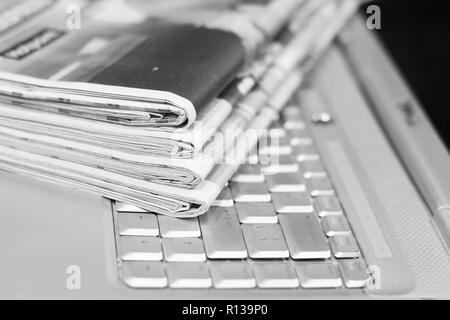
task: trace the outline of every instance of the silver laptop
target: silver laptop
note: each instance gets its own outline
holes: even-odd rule
[[[124,203],[115,203],[90,193],[38,181],[0,171],[0,250],[2,257],[0,268],[0,298],[199,299],[400,298],[450,298],[449,206],[450,159],[445,148],[414,98],[372,34],[358,18],[350,23],[320,62],[304,87],[295,96],[268,133],[279,137],[280,145],[260,147],[238,171],[206,214],[196,219],[177,219],[141,211]],[[279,155],[277,163],[267,162],[267,155]]]

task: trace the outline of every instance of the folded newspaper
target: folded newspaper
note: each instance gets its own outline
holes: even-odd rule
[[[47,24],[24,31],[21,43],[14,37],[2,42],[0,66],[0,94],[3,102],[11,102],[24,108],[57,113],[129,126],[140,126],[154,129],[185,130],[196,120],[196,116],[215,98],[243,65],[245,58],[245,51],[239,36],[229,32],[190,24],[172,23],[159,19],[150,19],[135,26],[116,28],[109,26],[83,26],[82,32],[65,32]]]
[[[119,26],[109,23],[83,22],[83,29],[62,33],[56,26],[66,23],[57,19],[62,15],[65,19],[64,4],[59,4],[46,14],[50,19],[43,19],[21,33],[21,40],[16,37],[6,38],[0,46],[0,97],[0,102],[14,103],[15,109],[5,111],[5,118],[18,120],[13,127],[40,132],[65,139],[75,137],[81,142],[142,155],[150,154],[183,158],[191,157],[200,150],[220,124],[230,113],[236,98],[233,91],[219,95],[239,73],[243,83],[235,82],[235,86],[240,90],[251,90],[250,78],[258,78],[276,50],[276,46],[264,46],[283,26],[304,0],[276,0],[264,5],[238,6],[226,11],[210,11],[203,15],[184,14],[184,20],[200,20],[193,24],[176,22],[154,18]],[[259,57],[258,61],[252,61],[257,52]],[[59,59],[48,59],[57,53]],[[40,42],[39,50],[35,50],[36,42]],[[39,111],[40,117],[31,111]],[[94,12],[98,8],[87,8]],[[115,126],[104,124],[121,124]],[[58,36],[52,36],[57,31]]]
[[[110,198],[159,213],[182,217],[195,216],[204,213],[244,158],[247,151],[256,144],[257,137],[247,138],[245,130],[259,130],[267,127],[301,82],[307,69],[355,10],[356,0],[317,1],[274,1],[266,7],[240,9],[238,17],[253,17],[245,22],[255,24],[268,7],[273,10],[275,3],[291,4],[289,12],[278,9],[279,23],[263,24],[266,28],[259,40],[244,35],[252,32],[242,32],[237,35],[230,32],[205,26],[222,25],[223,13],[210,20],[203,20],[202,26],[181,25],[191,31],[175,41],[166,37],[177,38],[180,24],[174,25],[165,21],[146,21],[120,32],[127,40],[116,45],[119,52],[124,49],[126,41],[139,39],[149,25],[160,31],[173,31],[154,42],[169,50],[149,45],[145,40],[116,59],[109,56],[115,50],[105,50],[103,57],[96,49],[105,45],[104,38],[119,39],[117,27],[107,28],[90,40],[87,48],[73,38],[73,42],[61,43],[50,63],[45,51],[28,54],[33,58],[26,63],[10,64],[0,60],[0,86],[1,97],[0,110],[0,167],[11,171],[94,191]],[[206,50],[202,59],[209,62],[203,64],[198,55],[189,66],[184,65],[210,35],[209,31],[215,33],[209,40],[214,42],[215,36],[224,40],[227,48]],[[80,55],[73,50],[74,46],[84,49],[89,57],[67,69],[58,70],[58,59],[77,62]],[[236,155],[238,161],[221,163],[224,153]],[[174,62],[180,55],[188,58],[174,69]],[[228,139],[210,139],[217,131]],[[185,106],[178,109],[174,100],[187,102]],[[146,52],[159,63],[146,62]],[[205,32],[185,42],[189,34]],[[99,67],[99,61],[109,61],[112,65]],[[27,51],[16,47],[16,53]],[[191,147],[180,148],[181,143]],[[194,111],[190,119],[188,110]],[[159,38],[156,31],[153,39]],[[193,125],[196,116],[199,121]]]
[[[53,136],[48,136],[48,132],[52,132],[56,129],[49,125],[40,127],[42,122],[51,118],[51,122],[60,124],[64,121],[69,126],[85,125],[86,120],[50,115],[37,111],[29,111],[25,120],[29,120],[18,125],[19,121],[14,121],[14,127],[8,127],[8,118],[5,122],[2,118],[7,116],[24,118],[24,111],[18,113],[15,107],[1,106],[3,116],[0,120],[0,131],[5,137],[14,137],[42,143],[38,146],[21,141],[15,143],[22,148],[31,152],[85,164],[100,166],[110,171],[117,172],[133,177],[141,177],[150,181],[166,184],[176,185],[188,188],[193,188],[203,180],[212,168],[224,150],[218,148],[226,148],[223,143],[216,139],[206,144],[202,152],[197,154],[191,159],[164,158],[150,154],[148,150],[142,150],[138,154],[112,148],[105,140],[102,145],[91,145],[82,142],[89,142],[89,135],[81,142],[78,137],[83,136],[83,132],[69,131],[71,136],[65,139]],[[259,68],[248,77],[237,81],[239,83],[246,81],[254,84],[260,78],[260,86],[269,92],[276,87],[283,73],[278,70],[280,64],[289,62],[294,66],[296,60],[300,60],[304,57],[312,43],[312,35],[316,34],[328,20],[327,16],[322,14],[323,18],[314,20],[315,23],[303,24],[304,29],[293,36],[289,33],[285,35],[288,40],[280,50],[276,50],[277,54],[266,57],[265,61],[271,61],[272,65],[266,63],[264,68]],[[219,130],[224,131],[237,131],[229,129],[241,126],[244,119],[240,109],[233,111],[226,121],[220,125]],[[244,98],[239,104],[254,108],[254,104],[259,105],[267,97],[257,90]],[[196,134],[209,137],[216,132],[197,121]],[[239,95],[233,94],[235,85],[231,85],[224,94],[230,101],[242,95],[242,89]],[[109,124],[94,124],[95,128],[104,127],[104,131],[108,133],[110,138],[116,135],[111,131]],[[328,10],[324,12],[328,15],[332,12]],[[299,52],[298,48],[306,48]],[[28,130],[23,130],[26,125]],[[228,136],[234,132],[228,132]]]

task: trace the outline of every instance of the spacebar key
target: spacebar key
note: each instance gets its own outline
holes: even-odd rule
[[[234,207],[211,207],[208,212],[199,217],[204,244],[207,256],[211,259],[241,259],[247,257],[247,252],[240,225],[238,220],[237,213]]]

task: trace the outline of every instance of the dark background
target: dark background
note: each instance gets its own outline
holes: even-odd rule
[[[405,0],[385,0],[383,1],[373,1],[369,3],[379,5],[381,9],[381,30],[376,31],[386,45],[398,66],[434,124],[438,129],[448,148],[450,148],[450,112],[448,112],[450,105],[450,89],[449,85],[450,67],[450,0],[425,0],[421,1]],[[362,9],[364,14],[368,5],[364,5]]]

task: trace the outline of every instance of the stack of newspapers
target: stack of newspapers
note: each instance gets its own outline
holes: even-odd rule
[[[306,73],[357,8],[357,0],[305,0],[233,1],[162,10],[152,10],[152,5],[144,2],[132,7],[125,1],[112,1],[1,0],[0,14],[0,169],[95,192],[108,198],[153,212],[179,217],[193,217],[205,212],[237,169],[256,145],[262,134],[301,84]]]

